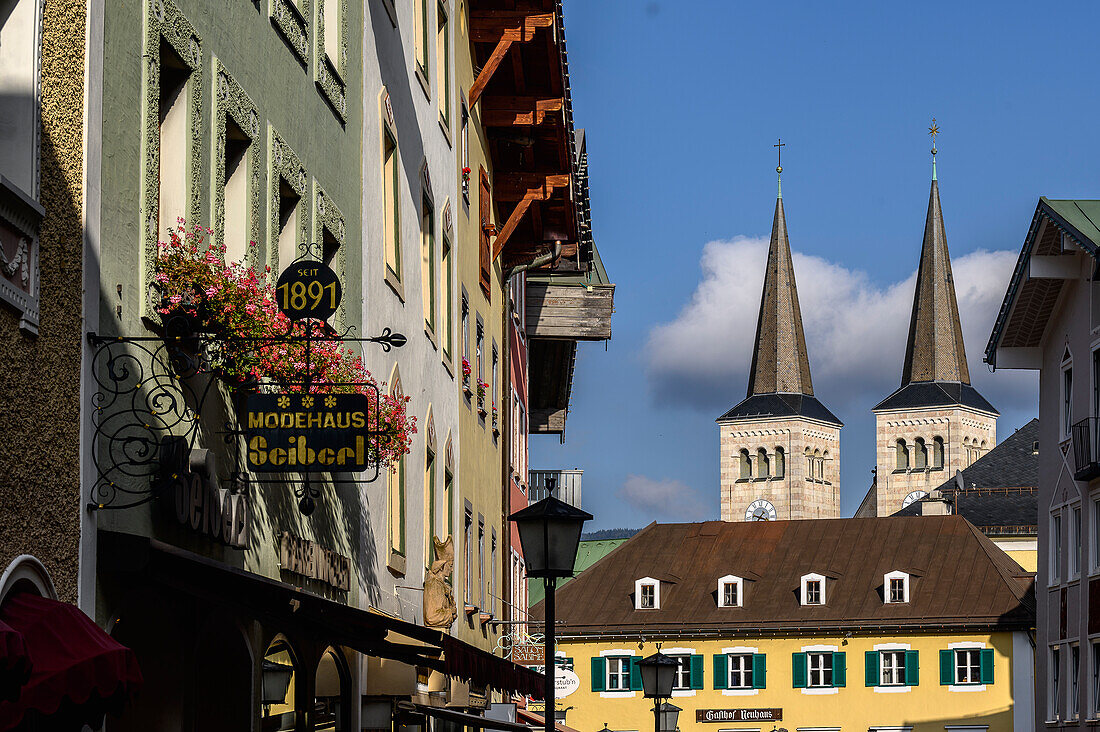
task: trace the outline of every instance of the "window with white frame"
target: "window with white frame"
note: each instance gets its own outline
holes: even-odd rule
[[[719,579],[718,584],[718,598],[720,607],[741,607],[743,602],[743,579],[733,575],[728,575]]]
[[[1069,545],[1070,549],[1068,575],[1070,579],[1079,577],[1080,573],[1080,566],[1082,542],[1081,533],[1081,507],[1078,505],[1071,508],[1070,537],[1070,541]]]
[[[895,571],[886,574],[884,577],[884,590],[885,602],[888,604],[900,604],[909,602],[909,574],[899,571]]]
[[[1069,696],[1067,706],[1067,715],[1069,719],[1076,719],[1079,715],[1079,668],[1080,656],[1078,643],[1070,646],[1069,663],[1069,686],[1068,690]]]
[[[671,657],[677,662],[677,668],[675,673],[673,689],[677,691],[689,690],[692,688],[691,681],[691,655],[675,655]]]
[[[607,675],[606,682],[606,689],[609,691],[630,691],[630,657],[607,657],[606,662]]]
[[[726,656],[728,667],[728,689],[749,689],[754,688],[753,675],[753,654],[730,654]]]
[[[1061,580],[1060,569],[1060,560],[1062,549],[1062,524],[1060,512],[1056,511],[1051,517],[1051,529],[1050,540],[1048,545],[1049,581],[1052,584],[1057,584]]]
[[[1100,568],[1100,496],[1093,498],[1091,502],[1091,513],[1092,517],[1091,536],[1092,540],[1091,545],[1091,569],[1095,571]]]
[[[652,578],[646,577],[636,581],[635,586],[636,609],[660,609],[660,582]]]
[[[955,685],[981,684],[981,649],[955,649]]]
[[[1100,639],[1093,639],[1090,644],[1091,650],[1091,683],[1090,716],[1093,718],[1100,718]]]
[[[819,574],[810,573],[801,577],[801,605],[824,605],[826,602],[825,577]]]
[[[880,685],[885,686],[902,686],[906,684],[905,650],[880,651],[880,664],[881,678]]]
[[[1067,349],[1062,366],[1061,423],[1061,435],[1062,439],[1067,439],[1070,434],[1072,423],[1072,390],[1073,378],[1072,361]]]
[[[1060,650],[1058,646],[1053,646],[1050,650],[1049,680],[1048,689],[1049,693],[1048,698],[1048,709],[1047,720],[1055,720],[1060,718],[1059,710],[1060,692]]]
[[[833,672],[832,653],[807,653],[808,675],[808,685],[810,688],[833,687]]]

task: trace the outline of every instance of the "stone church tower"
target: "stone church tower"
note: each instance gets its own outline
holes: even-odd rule
[[[842,423],[814,396],[780,188],[776,205],[749,381],[748,397],[717,419],[720,435],[721,518],[727,521],[826,518],[839,517],[839,439]]]
[[[877,466],[874,483],[855,516],[888,516],[926,494],[995,446],[998,412],[970,383],[935,170],[935,149],[933,145],[933,173],[902,377],[901,386],[872,410],[876,417]]]

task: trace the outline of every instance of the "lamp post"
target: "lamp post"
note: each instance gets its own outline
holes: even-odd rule
[[[644,697],[655,699],[654,714],[654,732],[662,732],[662,718],[664,714],[663,706],[672,707],[668,711],[672,716],[672,726],[663,728],[671,732],[675,730],[676,716],[680,709],[670,704],[662,705],[660,699],[669,699],[672,695],[676,672],[679,665],[677,660],[658,651],[658,652],[638,662],[642,683]]]
[[[543,577],[545,587],[545,704],[544,719],[546,732],[554,732],[555,675],[556,661],[554,652],[555,632],[555,591],[557,578],[573,576],[579,540],[584,522],[593,518],[591,514],[576,508],[552,496],[547,497],[511,515],[509,519],[516,523],[527,569],[527,576],[532,578]]]
[[[659,732],[674,732],[677,728],[678,714],[682,709],[668,702],[659,704],[655,705],[655,713],[659,718]]]

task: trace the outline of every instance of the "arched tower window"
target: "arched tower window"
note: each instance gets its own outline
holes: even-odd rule
[[[910,456],[908,447],[904,439],[898,439],[896,445],[896,468],[900,470],[908,469],[910,465]]]
[[[928,467],[928,457],[927,448],[924,439],[917,437],[914,442],[914,467],[918,469],[923,469]]]
[[[740,479],[750,479],[752,476],[752,467],[749,453],[747,449],[742,449],[739,456],[740,474]]]
[[[944,468],[944,442],[942,437],[936,436],[933,440],[932,463],[932,468]]]
[[[814,451],[813,466],[814,464],[814,473],[813,477],[816,482],[823,482],[823,460],[821,451],[819,449]]]
[[[782,447],[777,446],[775,449],[775,461],[774,472],[776,478],[781,478],[785,477],[785,453]]]
[[[826,463],[830,461],[830,455],[828,450],[825,450],[822,456],[820,468],[820,476],[823,483],[827,482],[825,478],[824,473]]]
[[[758,478],[766,478],[770,477],[770,462],[767,454],[765,448],[759,448],[757,452],[758,474]]]

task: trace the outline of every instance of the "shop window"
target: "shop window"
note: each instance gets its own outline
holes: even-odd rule
[[[163,38],[160,45],[159,93],[158,218],[158,237],[166,240],[168,229],[174,229],[178,224],[177,219],[187,217],[188,181],[187,151],[190,126],[188,81],[192,70]]]
[[[329,648],[324,653],[317,667],[315,683],[315,697],[312,712],[314,730],[332,730],[336,732],[343,732],[350,729],[349,718],[349,684],[345,664],[336,649]]]
[[[265,730],[297,730],[304,722],[297,701],[298,664],[289,644],[284,639],[277,639],[268,648],[262,663],[262,714],[261,727]]]

